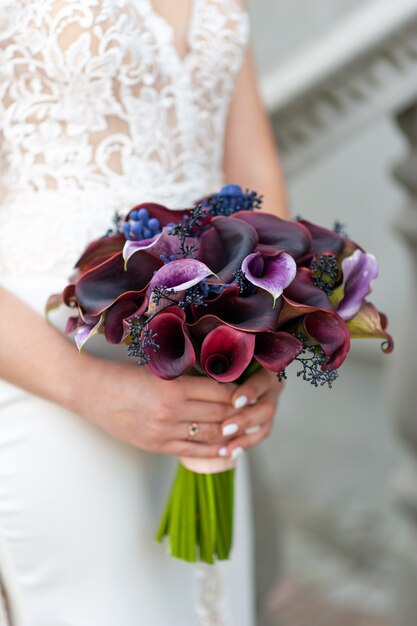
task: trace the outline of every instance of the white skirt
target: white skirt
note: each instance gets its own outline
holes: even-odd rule
[[[217,625],[254,626],[253,590],[252,527],[246,462],[243,458],[237,469],[235,524],[235,541],[231,560],[214,566],[195,566],[170,558],[154,536],[175,471],[176,459],[147,453],[117,440],[79,416],[52,403],[0,381],[0,576],[8,607],[9,621],[12,626],[210,626]],[[49,293],[60,291],[65,284],[63,277],[44,275],[17,280],[2,278],[0,283],[40,311]],[[111,359],[127,359],[123,347],[107,346],[101,336],[90,349],[99,356]],[[54,324],[63,328],[63,311],[54,314]]]

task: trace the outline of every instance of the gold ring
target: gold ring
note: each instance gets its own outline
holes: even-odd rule
[[[199,431],[199,425],[196,423],[194,422],[189,425],[188,432],[190,438],[194,438],[197,434]]]

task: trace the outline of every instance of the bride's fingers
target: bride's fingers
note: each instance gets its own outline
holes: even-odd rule
[[[191,423],[185,423],[175,424],[170,432],[172,433],[172,439],[181,440],[188,440],[192,442],[211,444],[216,444],[225,445],[226,440],[222,433],[221,423],[214,423],[195,422]]]
[[[220,445],[209,445],[201,443],[182,441],[170,441],[161,447],[161,452],[167,454],[183,457],[212,458],[219,458],[219,451],[222,446]]]
[[[189,401],[184,404],[184,410],[182,414],[178,415],[178,421],[199,422],[222,422],[236,413],[236,409],[230,404],[223,404],[219,402],[207,402]]]
[[[232,440],[228,445],[221,448],[219,454],[224,457],[238,458],[243,452],[252,447],[256,446],[269,436],[272,429],[272,421],[270,421],[265,424],[261,425],[255,434],[247,434]]]
[[[255,427],[273,420],[278,404],[278,394],[273,391],[268,393],[257,403],[248,407],[238,414],[230,417],[222,423],[222,435],[226,437],[236,437],[245,434],[253,434]]]

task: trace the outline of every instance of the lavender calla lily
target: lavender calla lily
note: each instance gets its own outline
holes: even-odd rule
[[[98,321],[94,323],[86,324],[82,324],[75,329],[74,339],[78,349],[81,353],[81,351],[88,340],[92,338],[95,335],[99,333],[104,323],[104,315],[101,315]]]
[[[177,292],[188,289],[202,281],[213,273],[209,267],[200,261],[190,258],[186,258],[173,261],[161,267],[155,274],[149,284],[149,292],[155,288],[164,286]]]
[[[271,294],[273,298],[274,306],[277,299],[295,278],[297,271],[297,267],[293,257],[284,252],[280,252],[274,256],[264,256],[258,252],[247,255],[242,264],[242,269],[248,281]]]
[[[342,261],[343,283],[343,298],[337,309],[338,314],[345,320],[349,320],[358,313],[365,298],[371,291],[371,281],[375,279],[378,275],[378,265],[375,256],[357,249],[354,253]]]
[[[170,227],[164,227],[162,232],[149,239],[139,240],[141,241],[126,240],[123,250],[123,257],[125,261],[125,266],[126,268],[130,258],[137,252],[141,250],[145,250],[157,257],[163,256],[169,258],[178,254],[179,246],[177,238],[169,234]],[[189,237],[187,243],[191,244],[196,242]]]

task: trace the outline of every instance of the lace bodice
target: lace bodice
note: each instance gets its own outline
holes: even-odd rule
[[[185,205],[218,187],[223,180],[223,147],[228,108],[248,37],[248,15],[238,0],[192,0],[192,11],[188,27],[188,52],[183,58],[175,47],[173,30],[169,23],[153,9],[152,0],[0,0],[0,182],[7,193],[0,207],[0,274],[46,271],[52,268],[69,269],[86,241],[101,234],[108,226],[114,209],[125,210],[135,203],[148,199],[163,202],[174,208]],[[17,238],[31,256],[30,264],[20,252],[17,263],[13,253]]]

